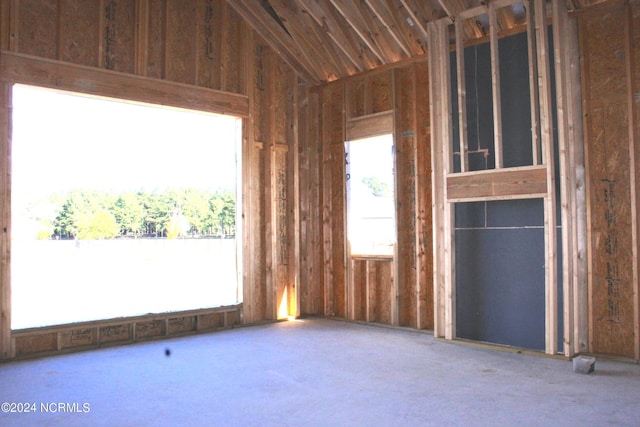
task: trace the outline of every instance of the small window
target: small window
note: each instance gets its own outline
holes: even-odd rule
[[[392,256],[396,239],[394,189],[394,150],[392,133],[384,135],[345,142],[347,179],[348,238],[352,255],[365,255]]]

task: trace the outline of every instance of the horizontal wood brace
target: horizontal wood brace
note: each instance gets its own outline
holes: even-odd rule
[[[527,166],[523,167],[510,168],[449,174],[446,182],[448,202],[459,202],[489,200],[535,198],[545,197],[547,193],[547,171],[545,166]]]
[[[393,111],[391,110],[368,115],[350,119],[347,121],[346,128],[346,138],[350,141],[385,134],[393,133]]]
[[[189,109],[219,114],[227,114],[239,117],[248,117],[249,113],[248,97],[244,95],[185,84],[74,64],[0,50],[0,81],[24,84],[69,91],[98,96],[117,98],[129,101],[151,103],[171,107]]]

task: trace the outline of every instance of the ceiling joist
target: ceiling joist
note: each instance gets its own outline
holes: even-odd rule
[[[526,25],[526,0],[253,0],[226,0],[268,44],[308,83],[317,84],[345,77],[426,53],[428,48],[428,24],[444,19],[450,23],[461,21],[464,42],[469,42],[487,37],[489,33],[489,7],[495,11],[494,28],[500,34]],[[583,9],[604,3],[608,0],[567,0],[566,5],[571,10]],[[553,0],[546,0],[546,9],[551,10],[550,5]]]

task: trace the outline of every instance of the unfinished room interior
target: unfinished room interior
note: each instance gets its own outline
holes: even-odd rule
[[[0,0],[0,425],[319,425],[638,425],[640,418],[640,0]],[[218,222],[201,226],[179,201],[162,220],[144,218],[144,226],[118,224],[109,239],[61,223],[67,204],[51,208],[55,224],[31,237],[21,227],[44,210],[18,211],[18,204],[71,169],[74,189],[92,182],[79,171],[113,151],[104,188],[128,181],[127,166],[140,175],[165,157],[183,170],[167,180],[169,188],[191,169],[224,171],[230,179],[229,211],[211,202]],[[206,146],[188,146],[187,126],[173,118],[130,124],[106,114],[71,112],[57,96],[184,114],[231,120],[232,136],[223,139],[221,127],[197,132]],[[99,253],[118,245],[180,247],[154,269],[148,253],[134,262],[138,249],[115,249],[122,257],[88,260],[82,252]],[[163,149],[153,127],[175,123],[180,133]],[[122,212],[101,206],[102,215],[120,221]],[[43,144],[30,146],[25,136],[36,129]],[[70,288],[73,271],[92,273]],[[62,144],[81,133],[82,149]],[[34,92],[54,97],[49,105],[30,97]],[[159,296],[176,305],[144,305]],[[217,298],[211,290],[225,287],[231,297]],[[135,197],[162,197],[130,187]],[[201,290],[190,287],[206,273]],[[83,151],[86,157],[77,161],[70,151]],[[125,196],[110,196],[121,208]],[[122,146],[124,134],[137,135]],[[188,307],[177,304],[191,295]]]

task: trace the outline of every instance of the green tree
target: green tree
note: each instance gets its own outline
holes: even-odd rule
[[[144,228],[145,211],[140,199],[139,194],[133,193],[124,193],[119,195],[114,205],[113,212],[117,222],[120,226],[120,230],[121,234],[126,235],[130,233],[137,234]]]
[[[387,196],[391,194],[391,191],[388,183],[382,181],[376,177],[371,176],[362,178],[362,182],[368,187],[369,187],[374,195],[381,196]]]
[[[120,228],[113,214],[109,211],[105,209],[100,209],[95,212],[86,212],[80,215],[78,219],[76,238],[83,240],[107,239],[116,237],[120,233]]]

